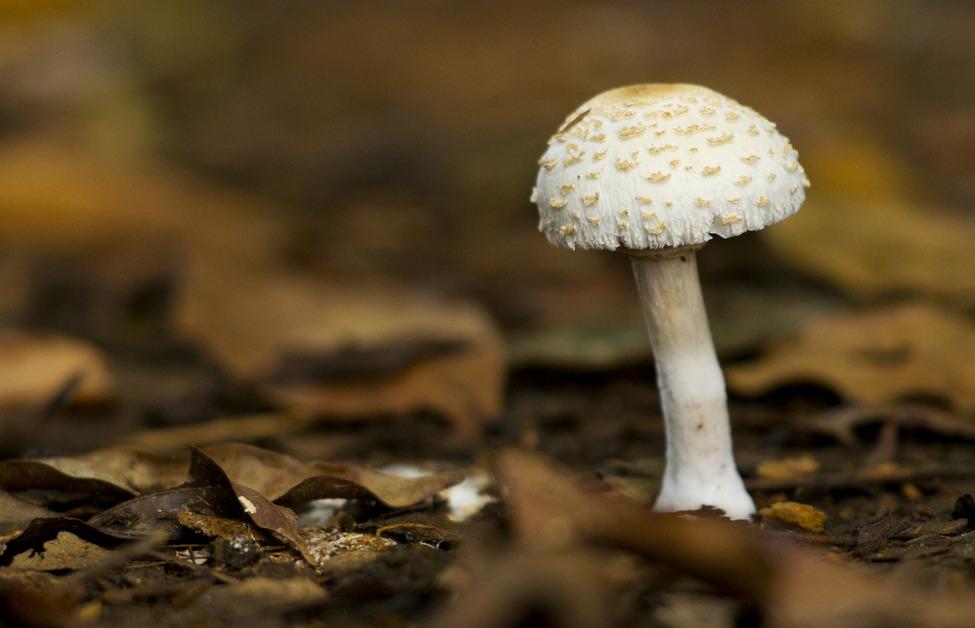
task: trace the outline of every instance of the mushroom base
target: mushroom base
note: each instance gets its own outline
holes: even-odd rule
[[[667,439],[666,462],[662,488],[654,509],[661,511],[693,510],[706,506],[722,509],[730,518],[745,519],[755,512],[754,503],[745,489],[734,462],[724,380],[712,342],[698,277],[695,250],[687,248],[666,256],[631,257],[635,278],[654,355]]]

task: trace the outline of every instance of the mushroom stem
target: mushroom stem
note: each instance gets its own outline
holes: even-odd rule
[[[667,440],[666,463],[662,486],[654,508],[659,511],[693,510],[706,506],[720,508],[731,518],[747,518],[755,512],[754,503],[745,489],[734,462],[724,379],[712,341],[698,276],[695,247],[683,247],[652,254],[642,253],[631,257],[637,287],[654,356]]]

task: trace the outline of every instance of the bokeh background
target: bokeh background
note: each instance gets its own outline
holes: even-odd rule
[[[794,218],[765,232],[710,244],[700,256],[705,290],[722,359],[745,370],[730,379],[734,393],[752,396],[796,379],[814,380],[853,401],[884,402],[903,394],[932,398],[943,407],[970,410],[975,404],[971,380],[947,384],[939,352],[972,345],[970,313],[975,295],[975,4],[962,0],[597,2],[445,1],[375,2],[180,0],[165,2],[6,0],[0,3],[0,318],[5,333],[8,391],[0,384],[5,454],[79,450],[117,441],[121,435],[190,426],[229,417],[275,417],[289,428],[255,427],[255,440],[324,418],[342,425],[365,418],[439,417],[470,438],[489,419],[512,414],[502,394],[517,373],[590,373],[651,363],[625,258],[554,249],[536,231],[536,213],[528,199],[539,155],[552,131],[577,104],[607,87],[640,82],[693,82],[716,89],[764,113],[793,141],[812,182],[806,207]],[[823,316],[846,316],[853,329],[817,370],[774,363],[774,351]],[[921,351],[929,381],[918,383],[910,342],[947,320],[959,334]],[[905,363],[910,373],[892,391],[871,368]],[[846,350],[873,361],[851,376],[834,370]],[[227,438],[186,432],[166,443]],[[874,336],[879,346],[850,347]]]

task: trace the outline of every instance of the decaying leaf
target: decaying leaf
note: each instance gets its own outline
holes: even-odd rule
[[[776,253],[808,273],[829,281],[853,296],[860,298],[907,291],[936,297],[968,305],[975,303],[975,274],[970,272],[975,241],[975,224],[957,215],[929,208],[924,209],[899,201],[876,200],[856,202],[834,199],[820,202],[811,198],[809,205],[795,216],[763,235]]]
[[[45,543],[42,551],[35,553],[22,553],[14,557],[11,567],[15,569],[32,569],[50,571],[66,569],[80,569],[102,560],[108,555],[108,551],[97,545],[83,540],[68,532],[60,532],[56,538]]]
[[[869,311],[814,319],[794,339],[783,342],[757,361],[732,367],[727,372],[728,387],[739,393],[750,395],[760,394],[782,384],[811,381],[829,386],[847,399],[866,404],[880,404],[913,397],[944,399],[960,411],[975,411],[975,362],[970,358],[975,352],[975,327],[967,319],[928,305],[907,303]]]
[[[0,566],[9,565],[18,554],[28,550],[38,553],[43,552],[46,543],[55,539],[62,533],[69,533],[78,538],[105,548],[113,548],[133,539],[133,536],[96,526],[88,522],[69,517],[36,518],[17,536],[8,540],[0,553]]]
[[[0,537],[14,533],[27,527],[31,521],[39,518],[57,516],[45,508],[18,498],[0,489]]]
[[[411,478],[384,473],[367,467],[351,463],[311,462],[304,463],[283,454],[243,444],[226,444],[205,448],[206,453],[226,472],[233,482],[249,486],[276,503],[294,506],[318,499],[337,498],[374,500],[392,508],[402,508],[426,501],[441,491],[464,480],[462,473],[443,473]]]
[[[818,533],[823,531],[827,515],[811,505],[788,501],[774,503],[767,507],[760,509],[759,514],[764,518],[774,518],[795,525],[805,530]]]
[[[139,165],[67,144],[40,138],[5,144],[0,151],[0,243],[7,247],[24,247],[34,251],[84,252],[87,257],[107,252],[116,257],[122,249],[150,251],[157,256],[145,255],[138,258],[141,264],[172,264],[175,247],[196,256],[245,260],[261,258],[274,251],[281,227],[263,216],[269,215],[267,203],[257,203],[161,168]],[[129,266],[123,269],[131,277],[142,269]]]
[[[0,488],[12,493],[28,491],[59,497],[85,495],[96,496],[105,501],[125,503],[99,516],[112,520],[123,519],[142,529],[152,528],[161,512],[174,512],[193,503],[204,505],[213,498],[204,487],[184,483],[187,473],[192,473],[190,454],[165,456],[152,454],[128,446],[101,450],[78,456],[29,460],[0,461]],[[317,499],[338,498],[375,501],[391,508],[401,508],[418,504],[465,479],[463,473],[455,472],[429,474],[422,477],[401,477],[351,463],[314,462],[306,463],[285,455],[245,444],[227,443],[202,450],[234,484],[247,487],[273,503],[295,507]]]
[[[258,537],[254,528],[249,524],[233,519],[203,514],[184,509],[176,512],[176,520],[183,526],[206,536],[230,540],[239,537],[243,537],[254,542]]]
[[[0,362],[0,410],[24,407],[41,406],[48,403],[67,385],[77,378],[78,382],[71,392],[71,402],[79,404],[92,404],[105,402],[113,398],[115,386],[105,358],[98,349],[83,341],[55,335],[13,331],[0,332],[0,354],[3,358]]]
[[[185,478],[188,467],[188,456],[163,456],[132,448],[122,447],[100,450],[77,456],[0,461],[0,488],[13,492],[22,491],[47,491],[60,493],[96,495],[105,498],[122,500],[153,490],[176,486]]]
[[[975,275],[970,272],[975,241],[975,223],[960,214],[912,202],[922,195],[922,180],[917,174],[917,169],[896,159],[897,151],[876,138],[841,138],[825,143],[829,149],[804,153],[804,162],[819,192],[808,199],[802,211],[773,228],[762,231],[762,237],[776,254],[809,274],[827,280],[855,298],[910,292],[932,296],[968,305],[975,303]]]
[[[302,531],[302,536],[310,554],[314,560],[313,565],[320,566],[337,556],[350,553],[369,553],[374,554],[382,551],[397,544],[395,541],[371,533],[351,532],[336,530],[315,529]]]
[[[258,382],[269,395],[285,406],[331,416],[354,417],[397,414],[426,409],[440,413],[468,437],[477,433],[484,422],[500,413],[504,363],[499,335],[483,312],[467,304],[449,304],[385,287],[337,286],[282,272],[247,273],[240,270],[201,265],[189,275],[178,309],[177,321],[184,335],[199,343],[226,368],[242,379]]]

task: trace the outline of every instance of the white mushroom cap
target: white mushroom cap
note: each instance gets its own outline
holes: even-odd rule
[[[689,84],[647,84],[617,88],[595,96],[570,114],[539,161],[540,168],[531,200],[539,205],[540,229],[553,244],[572,249],[653,249],[706,243],[715,234],[725,238],[760,229],[795,214],[804,200],[808,180],[798,161],[798,153],[772,123],[753,110],[709,89]]]

